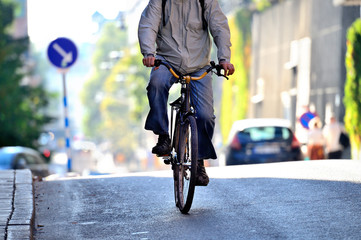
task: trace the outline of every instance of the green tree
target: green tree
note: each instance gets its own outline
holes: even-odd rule
[[[110,59],[109,54],[113,51],[119,51],[127,45],[126,33],[121,31],[117,28],[115,23],[107,23],[102,30],[101,35],[95,46],[95,50],[92,61],[93,61],[94,71],[90,79],[86,82],[81,97],[85,108],[84,125],[83,123],[85,135],[97,141],[101,141],[105,140],[102,128],[103,119],[100,111],[100,107],[104,94],[104,83],[111,73],[111,68],[106,67],[111,64],[112,59]]]
[[[14,6],[9,3],[0,0],[0,100],[0,146],[20,145],[37,148],[37,140],[45,124],[49,123],[52,119],[42,113],[48,102],[48,95],[44,90],[42,86],[33,87],[22,84],[24,77],[30,74],[24,66],[25,59],[25,55],[28,51],[29,42],[28,38],[15,39],[8,33],[14,18]]]
[[[129,108],[131,120],[132,121],[139,125],[148,111],[148,101],[145,89],[147,85],[149,78],[150,72],[150,68],[146,68],[142,63],[142,59],[143,57],[139,51],[134,54],[129,51],[124,51],[124,57],[115,67],[115,72],[119,75],[124,77],[125,83],[125,87],[129,93],[129,97],[131,104],[130,108]],[[138,45],[135,49],[139,50],[140,49]]]
[[[262,11],[271,6],[271,4],[270,0],[251,0],[255,3],[257,10]]]
[[[234,121],[242,119],[246,117],[248,108],[248,101],[249,95],[248,88],[251,57],[251,47],[252,43],[251,34],[251,22],[253,11],[263,11],[275,4],[284,1],[282,0],[245,0],[243,1],[237,0],[228,1],[222,0],[223,5],[231,4],[232,8],[232,14],[228,16],[231,35],[231,39],[232,45],[231,49],[232,57],[231,61],[234,65],[236,69],[235,74],[231,75],[228,81],[224,81],[222,88],[221,114],[220,118],[221,132],[223,137],[223,141],[226,141],[231,127]],[[243,7],[233,11],[237,4],[242,3]]]
[[[346,54],[345,63],[347,73],[346,74],[345,95],[343,100],[345,107],[345,115],[344,120],[346,129],[349,135],[351,140],[352,154],[353,159],[361,159],[360,153],[361,137],[361,20],[357,19],[349,28],[347,34],[347,50]]]
[[[250,63],[251,33],[250,27],[251,13],[246,9],[241,9],[235,13],[235,15],[229,17],[229,22],[231,33],[232,48],[231,49],[232,57],[231,61],[234,65],[236,69],[234,75],[230,76],[229,80],[223,82],[222,100],[221,111],[221,115],[220,122],[224,142],[227,138],[233,122],[236,120],[242,119],[246,117],[248,100],[248,87]]]
[[[140,126],[145,114],[147,105],[147,101],[145,89],[150,69],[145,68],[142,64],[142,57],[138,50],[136,53],[133,49],[139,49],[139,46],[129,46],[126,40],[126,32],[119,30],[114,23],[108,23],[102,32],[99,40],[96,45],[96,51],[93,57],[94,73],[91,79],[87,83],[83,92],[83,100],[84,104],[87,108],[87,115],[85,121],[86,135],[97,142],[107,141],[112,143],[111,150],[115,153],[120,153],[128,159],[134,159],[134,152],[139,145],[141,140],[141,132],[143,128]],[[119,59],[110,62],[108,54],[113,51],[121,53]],[[102,64],[105,66],[109,65],[109,69],[101,69]]]

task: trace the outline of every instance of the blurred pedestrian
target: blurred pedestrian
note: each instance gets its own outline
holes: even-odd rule
[[[321,123],[317,116],[315,118],[311,120],[309,124],[310,128],[308,135],[308,155],[311,161],[312,160],[317,160],[324,159],[325,157],[325,153],[324,149],[325,141],[322,131],[321,127]]]
[[[326,143],[325,147],[328,157],[328,159],[341,159],[343,150],[342,144],[341,146],[340,142],[340,138],[341,132],[344,132],[344,126],[336,120],[335,116],[331,116],[329,123],[324,126],[323,130],[323,134],[326,141]]]

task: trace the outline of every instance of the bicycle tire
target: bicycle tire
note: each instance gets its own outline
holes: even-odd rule
[[[178,145],[178,151],[177,156],[179,164],[175,167],[176,171],[177,184],[176,188],[177,192],[178,202],[177,204],[180,211],[184,214],[188,213],[191,207],[194,195],[196,181],[198,150],[198,138],[196,121],[193,116],[188,116],[180,126],[180,131]]]
[[[178,191],[179,173],[179,168],[177,164],[178,163],[177,154],[173,156],[172,167],[173,172],[174,188],[174,194],[175,204],[177,208],[178,206]],[[173,143],[172,148],[174,148],[176,153],[178,153],[178,145],[179,139],[180,123],[178,115],[176,118],[174,132],[173,139]]]

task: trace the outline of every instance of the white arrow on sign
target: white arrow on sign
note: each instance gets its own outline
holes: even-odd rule
[[[67,66],[67,64],[73,61],[73,56],[72,52],[67,53],[61,46],[56,43],[55,44],[54,42],[53,47],[63,58],[61,65],[65,67]]]

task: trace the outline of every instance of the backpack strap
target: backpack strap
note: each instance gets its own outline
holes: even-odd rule
[[[203,29],[206,30],[208,28],[208,24],[205,18],[205,5],[204,0],[199,0],[202,10],[202,19]],[[167,25],[166,24],[165,17],[165,9],[166,1],[168,0],[162,0],[162,10],[163,26]]]
[[[166,25],[165,16],[165,9],[166,1],[168,0],[162,0],[162,11],[163,25],[164,27]]]
[[[202,18],[203,26],[203,30],[206,30],[208,28],[208,24],[205,18],[205,5],[204,0],[199,0],[202,10]]]

